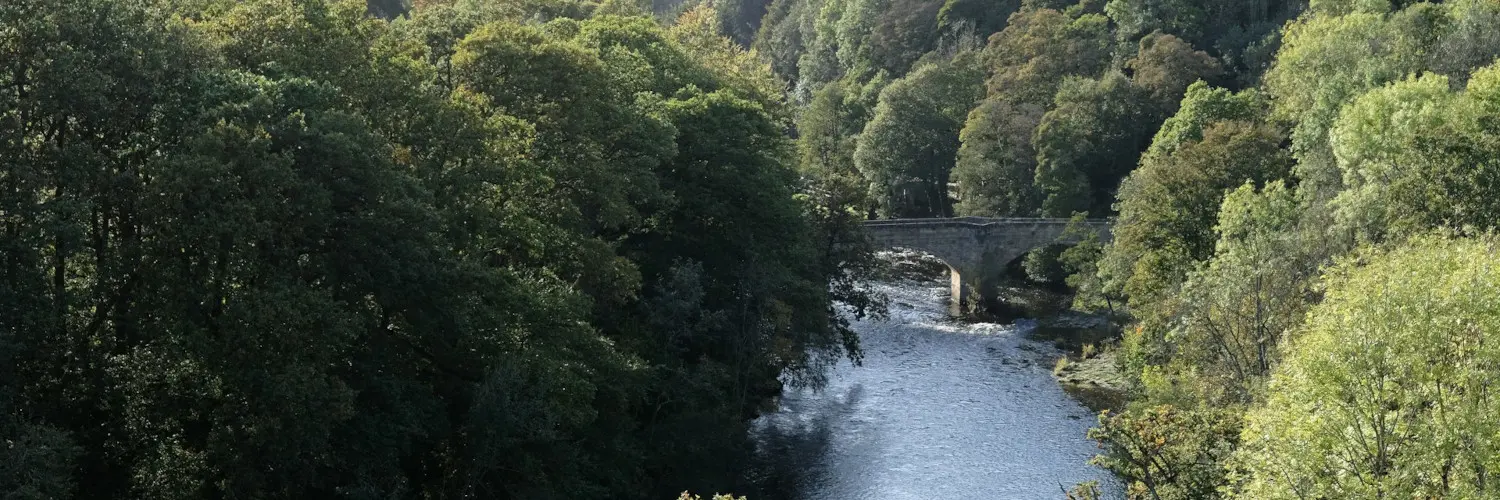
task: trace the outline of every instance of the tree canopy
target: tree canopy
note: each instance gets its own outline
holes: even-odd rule
[[[0,378],[1,496],[23,498],[395,497],[650,498],[733,479],[694,465],[739,446],[745,418],[788,380],[813,384],[830,361],[859,352],[835,300],[863,310],[880,306],[855,286],[862,247],[848,238],[848,223],[801,199],[785,109],[768,73],[706,23],[712,11],[690,10],[671,29],[620,6],[439,3],[392,22],[371,18],[362,3],[316,0],[112,2],[43,0],[0,5],[5,74],[1,79],[0,260],[0,355],[6,372]],[[687,445],[673,436],[686,428],[700,438]]]

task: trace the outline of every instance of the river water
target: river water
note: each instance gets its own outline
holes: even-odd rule
[[[1064,393],[1049,372],[1059,353],[1049,345],[1024,339],[1028,324],[955,324],[946,317],[946,282],[908,282],[878,285],[891,299],[889,320],[866,320],[855,323],[866,355],[863,366],[838,365],[823,390],[788,390],[776,410],[753,421],[751,435],[757,447],[755,465],[751,470],[753,500],[1063,499],[1062,488],[1097,479],[1108,498],[1120,498],[1122,486],[1107,472],[1086,463],[1099,450],[1085,435],[1095,415]]]

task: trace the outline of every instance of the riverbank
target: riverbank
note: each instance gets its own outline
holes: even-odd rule
[[[1095,412],[1122,409],[1128,398],[1129,380],[1120,369],[1117,360],[1117,330],[1107,317],[1069,311],[1040,321],[1030,334],[1033,339],[1050,343],[1061,352],[1053,364],[1052,374],[1065,391]]]

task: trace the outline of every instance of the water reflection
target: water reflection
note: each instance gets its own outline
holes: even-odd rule
[[[888,499],[1061,498],[1062,488],[1088,480],[1100,480],[1108,493],[1119,495],[1119,484],[1105,472],[1085,463],[1097,450],[1084,436],[1093,419],[1092,413],[1065,395],[1048,373],[1055,353],[1050,346],[1022,339],[1020,327],[993,324],[953,325],[943,317],[941,283],[889,285],[893,301],[891,320],[857,322],[867,356],[864,367],[839,366],[823,391],[790,391],[783,399],[779,410],[759,418],[751,429],[758,451],[749,478],[756,485],[749,492],[755,500]]]

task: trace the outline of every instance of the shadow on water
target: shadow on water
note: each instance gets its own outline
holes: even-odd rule
[[[1060,385],[1066,393],[1085,407],[1096,413],[1106,410],[1114,412],[1122,411],[1128,401],[1128,395],[1125,391],[1096,385],[1064,383]]]
[[[746,483],[736,490],[758,500],[805,498],[814,485],[826,483],[829,472],[826,458],[835,438],[834,423],[850,414],[863,398],[864,386],[857,384],[845,389],[842,394],[831,395],[826,392],[819,398],[802,398],[809,389],[800,389],[789,394],[782,404],[790,411],[769,416],[751,429],[752,438],[757,444],[750,460]]]

